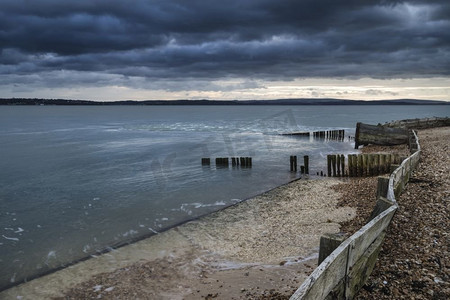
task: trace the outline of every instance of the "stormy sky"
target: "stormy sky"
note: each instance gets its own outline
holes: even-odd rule
[[[136,99],[249,99],[314,98],[327,97],[365,100],[407,98],[450,100],[450,0],[389,1],[361,0],[188,0],[86,0],[0,0],[0,97],[32,97],[103,100]]]

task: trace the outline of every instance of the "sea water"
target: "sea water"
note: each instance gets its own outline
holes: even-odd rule
[[[372,124],[399,119],[450,115],[450,106],[2,106],[0,113],[0,290],[109,249],[155,234],[180,223],[228,206],[299,177],[289,170],[289,155],[297,155],[301,165],[303,155],[310,155],[310,174],[326,170],[326,154],[354,152],[352,140],[347,137],[353,135],[356,122],[360,121]],[[311,131],[345,129],[346,137],[343,142],[281,135],[292,131]],[[241,157],[253,157],[252,168],[215,167],[214,157]],[[202,157],[211,157],[211,166],[201,166]]]

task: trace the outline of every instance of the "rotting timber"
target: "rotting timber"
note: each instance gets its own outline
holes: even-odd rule
[[[359,122],[358,122],[356,126],[355,139],[355,150],[361,145],[366,145],[370,144],[379,145],[394,145],[407,144],[409,137],[409,130],[402,128],[393,128],[381,125],[371,125]]]

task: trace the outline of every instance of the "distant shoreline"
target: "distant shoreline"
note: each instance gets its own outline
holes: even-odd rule
[[[450,101],[423,100],[417,99],[372,100],[374,101],[352,100],[346,100],[329,98],[313,99],[286,99],[264,100],[148,100],[138,101],[134,100],[112,101],[71,100],[65,99],[52,99],[30,98],[0,98],[0,105],[62,105],[69,106],[90,105],[101,106],[146,105],[167,105],[165,106],[174,105],[180,106],[185,105],[268,105],[345,105],[450,105]]]

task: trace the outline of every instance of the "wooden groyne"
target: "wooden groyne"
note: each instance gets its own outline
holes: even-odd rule
[[[383,176],[379,177],[377,191],[377,201],[367,224],[351,236],[345,240],[339,235],[330,234],[322,236],[320,243],[319,260],[319,265],[290,298],[291,300],[306,299],[352,299],[363,286],[373,269],[388,227],[398,207],[396,200],[408,182],[412,172],[418,166],[421,153],[417,133],[413,132],[409,141],[411,155],[403,159],[399,165],[391,164],[392,171],[389,177]],[[364,160],[364,156],[359,156],[357,160]]]
[[[383,126],[388,127],[402,128],[409,129],[423,129],[439,127],[450,126],[450,117],[432,117],[434,118],[413,119],[409,119],[394,121],[383,124]]]
[[[309,174],[309,157],[310,156],[307,155],[303,156],[303,160],[304,164],[300,166],[300,170],[301,174]],[[290,156],[290,171],[293,172],[297,172],[298,169],[297,156]]]
[[[355,150],[361,145],[375,144],[376,145],[396,145],[409,143],[411,129],[422,129],[447,126],[450,126],[450,117],[445,117],[441,118],[435,117],[434,118],[414,119],[408,119],[389,122],[384,124],[372,125],[358,122],[356,126],[355,139]]]
[[[218,157],[216,158],[215,159],[215,164],[216,168],[228,168],[230,165],[230,160],[231,162],[231,166],[236,167],[238,166],[243,167],[248,167],[248,168],[252,167],[253,161],[252,157]],[[211,164],[211,158],[202,158],[200,163],[204,166],[210,166]]]
[[[377,176],[377,175],[389,173],[392,165],[397,164],[403,160],[398,154],[382,153],[373,153],[371,154],[350,154],[346,156],[342,154],[331,154],[327,155],[327,173],[328,177],[358,177]]]
[[[334,140],[339,141],[343,141],[345,137],[345,130],[341,129],[337,130],[316,131],[310,132],[299,132],[285,133],[280,135],[289,136],[309,137],[311,136],[316,139]]]
[[[366,124],[358,122],[356,126],[355,139],[355,150],[361,145],[375,144],[376,145],[396,145],[405,144],[408,142],[409,134],[409,130],[402,128],[396,128],[379,125],[374,125]]]

